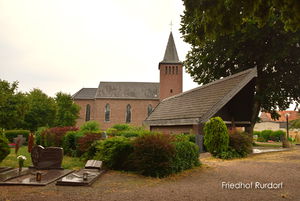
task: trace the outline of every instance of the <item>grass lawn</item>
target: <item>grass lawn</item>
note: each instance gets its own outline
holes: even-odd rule
[[[255,145],[253,146],[264,147],[282,147],[282,142],[255,142]]]
[[[32,166],[32,163],[30,154],[27,150],[27,146],[21,146],[19,150],[17,155],[15,153],[15,149],[13,148],[11,148],[11,152],[10,153],[0,164],[0,166],[17,167],[18,167],[17,156],[21,155],[22,155],[26,156],[27,160],[25,160],[24,167]],[[81,161],[80,158],[74,157],[64,156],[63,160],[62,167],[66,169],[72,169],[76,170],[84,167],[85,161]]]

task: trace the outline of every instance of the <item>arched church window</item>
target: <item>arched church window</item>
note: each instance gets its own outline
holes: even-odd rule
[[[173,65],[172,70],[172,74],[176,73],[175,72],[175,67]]]
[[[168,68],[166,65],[165,70],[165,74],[167,74]]]
[[[171,74],[171,66],[169,66],[169,74]]]
[[[132,117],[131,110],[131,106],[129,103],[126,107],[126,123],[130,123],[131,121],[131,115]]]
[[[110,105],[108,104],[106,104],[105,109],[105,120],[106,122],[110,121]]]
[[[176,74],[178,74],[178,66],[176,66]]]
[[[153,109],[152,105],[150,104],[149,104],[147,109],[148,113],[148,116],[152,113]]]
[[[85,121],[89,121],[90,119],[90,106],[88,103],[86,106],[86,116]]]

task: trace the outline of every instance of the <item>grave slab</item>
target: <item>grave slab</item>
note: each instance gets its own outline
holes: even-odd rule
[[[0,167],[0,173],[13,169],[12,167]]]
[[[56,185],[73,186],[89,186],[97,180],[104,172],[104,170],[92,169],[81,169],[81,170],[74,172],[62,178],[56,182]],[[88,174],[87,175],[86,181],[84,178],[84,174]]]
[[[22,172],[19,176],[18,172],[18,169],[14,169],[9,172],[3,172],[5,173],[9,173],[7,174],[2,175],[2,179],[0,183],[0,185],[25,185],[40,186],[44,186],[49,184],[75,171],[73,170],[61,170],[59,169],[41,170],[24,168],[23,167]],[[41,174],[41,181],[36,181],[36,174],[38,170]],[[1,172],[0,177],[1,179],[1,174],[4,174],[2,173]]]

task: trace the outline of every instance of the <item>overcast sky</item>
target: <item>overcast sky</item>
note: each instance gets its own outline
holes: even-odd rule
[[[19,80],[19,91],[27,92],[35,88],[39,88],[52,97],[59,91],[73,94],[83,87],[97,87],[100,81],[110,81],[159,82],[158,64],[163,58],[170,30],[170,22],[173,22],[173,33],[180,61],[184,59],[189,48],[188,44],[184,43],[178,30],[180,26],[180,17],[184,8],[181,0],[111,0],[105,1],[93,0],[28,0],[24,1],[14,0],[0,0],[0,69],[0,79],[11,81]],[[184,74],[184,90],[196,87],[189,75]]]

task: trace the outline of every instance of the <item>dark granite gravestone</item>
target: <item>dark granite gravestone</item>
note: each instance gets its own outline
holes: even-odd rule
[[[26,138],[23,137],[23,135],[18,135],[15,139],[14,137],[14,142],[15,144],[19,143],[19,147],[20,147],[26,142]]]
[[[43,146],[39,145],[32,148],[31,155],[32,161],[34,168],[39,169],[62,169],[61,164],[62,164],[63,156],[63,149],[59,147],[50,147],[44,148]]]

